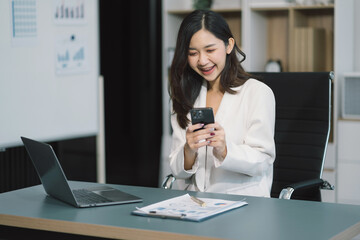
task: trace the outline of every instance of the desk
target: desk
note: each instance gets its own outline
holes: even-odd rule
[[[144,198],[143,203],[137,203],[121,205],[90,208],[78,209],[47,196],[44,191],[42,185],[0,194],[0,225],[42,230],[106,238],[129,239],[245,239],[274,239],[278,240],[285,239],[318,239],[350,239],[360,233],[360,206],[317,202],[251,197],[245,197],[249,205],[214,217],[199,223],[168,219],[152,218],[130,215],[136,207],[140,207],[170,198],[184,194],[186,191],[168,190],[163,189],[117,185],[110,186]],[[205,193],[197,193],[197,197],[205,197],[222,198],[232,200],[242,200],[243,196]],[[97,185],[96,183],[71,182],[72,187],[90,186]]]

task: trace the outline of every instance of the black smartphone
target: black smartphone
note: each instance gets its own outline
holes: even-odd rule
[[[190,110],[191,120],[193,125],[198,123],[202,123],[205,125],[210,123],[214,123],[214,117],[213,110],[211,107],[207,107],[205,108],[194,108]],[[198,130],[200,130],[199,128]]]

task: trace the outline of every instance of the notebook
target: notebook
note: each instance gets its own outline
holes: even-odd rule
[[[48,144],[36,141],[25,137],[21,137],[27,151],[40,179],[47,194],[52,197],[77,207],[89,207],[109,205],[141,202],[142,198],[124,192],[114,188],[104,185],[94,187],[85,189],[71,189],[66,177],[55,153],[52,147]]]

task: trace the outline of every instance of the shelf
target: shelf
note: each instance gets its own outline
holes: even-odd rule
[[[284,11],[293,9],[296,10],[310,10],[329,9],[334,9],[334,4],[331,4],[327,5],[305,5],[287,6],[274,7],[270,6],[262,6],[254,7],[256,6],[251,7],[251,10],[256,11]]]
[[[354,119],[340,117],[339,116],[338,121],[351,122],[360,122],[360,119],[358,119],[352,118]]]
[[[290,8],[294,9],[307,10],[311,10],[328,9],[334,9],[334,4],[330,4],[328,5],[320,5],[298,6],[293,6]]]
[[[296,48],[299,48],[296,45],[296,37],[295,37],[297,29],[306,28],[311,31],[314,30],[324,30],[324,35],[322,39],[323,40],[317,39],[317,41],[322,41],[321,47],[325,48],[321,51],[315,52],[315,55],[322,55],[323,57],[313,61],[318,62],[317,67],[309,68],[305,69],[305,71],[330,71],[334,70],[333,58],[334,20],[334,6],[315,6],[311,7],[303,6],[298,6],[290,9],[290,43],[289,48],[290,46],[290,71],[299,71],[301,68],[295,64],[296,60],[300,57],[296,53]],[[302,50],[300,48],[300,53]]]
[[[264,7],[252,7],[251,10],[254,11],[262,12],[275,11],[288,11],[289,9],[289,7],[270,7],[272,8]]]
[[[228,8],[224,9],[210,9],[213,11],[219,13],[241,13],[241,8]],[[190,9],[186,10],[168,10],[167,12],[168,14],[179,15],[186,15],[195,10],[193,9]]]
[[[241,33],[242,29],[241,24],[241,16],[242,12],[241,8],[223,8],[219,9],[210,9],[222,15],[226,20],[232,32],[236,42],[238,46],[241,46]],[[193,11],[193,9],[188,9],[186,10],[169,10],[168,9],[167,14],[172,16],[178,19],[183,19],[185,16]],[[180,25],[181,21],[177,23]]]
[[[253,3],[250,1],[248,5],[238,6],[235,8],[227,7],[211,9],[223,15],[229,25],[238,45],[243,47],[250,60],[247,64],[247,69],[251,71],[263,71],[266,63],[269,59],[280,60],[282,64],[283,71],[330,71],[334,70],[334,26],[335,4],[319,5],[298,5],[283,2]],[[187,9],[172,9],[165,12],[172,22],[172,26],[178,25],[185,16],[194,10],[187,6]],[[321,32],[321,38],[314,37],[316,44],[322,46],[313,50],[311,37],[305,38],[302,42],[297,39],[295,35],[299,36],[299,28],[307,28],[307,32],[313,32],[319,36],[318,32]],[[307,58],[302,58],[301,66],[299,60],[299,53],[305,54]],[[313,59],[313,56],[323,55],[323,58]],[[299,47],[303,42],[307,43],[306,47]],[[172,38],[173,33],[170,33],[169,38]],[[302,63],[306,61],[306,66]]]
[[[281,60],[283,71],[330,71],[334,70],[333,48],[334,30],[334,4],[326,5],[315,5],[307,6],[293,5],[283,6],[258,4],[255,6],[250,6],[250,23],[249,28],[251,36],[248,41],[251,41],[251,48],[246,50],[257,58],[250,65],[250,70],[263,70],[265,64],[269,59],[276,60]],[[299,31],[304,32],[301,39],[299,39]],[[311,40],[310,32],[316,34]],[[300,31],[300,28],[306,28],[306,30]],[[250,26],[255,25],[256,28]]]

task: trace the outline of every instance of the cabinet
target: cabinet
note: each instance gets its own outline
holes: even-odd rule
[[[248,71],[264,71],[267,60],[280,60],[284,71],[333,71],[335,67],[334,56],[335,22],[335,4],[299,6],[286,0],[214,0],[213,10],[223,15],[228,22],[238,44],[248,57],[242,65]],[[177,0],[163,0],[163,57],[164,61],[163,68],[163,132],[161,168],[160,180],[170,170],[166,168],[170,145],[170,129],[169,114],[170,104],[167,91],[168,71],[171,61],[172,50],[175,46],[177,33],[181,22],[185,15],[191,12],[191,0],[183,0],[181,5]],[[324,174],[327,179],[336,185],[336,141],[334,140],[329,146]],[[299,41],[299,29],[305,29],[309,32],[315,32],[319,30],[320,35],[312,35],[307,38],[306,45],[301,45]],[[310,61],[314,62],[307,68],[302,68],[299,59],[299,54],[306,52],[303,62]],[[335,193],[326,193],[326,201],[335,201]],[[336,122],[338,114],[334,109],[334,122]],[[317,52],[320,47],[322,52]]]
[[[358,184],[360,175],[360,155],[359,140],[358,140],[360,133],[360,121],[356,121],[344,120],[343,119],[338,121],[338,177],[337,188],[338,202],[343,203],[360,204],[360,185]]]

